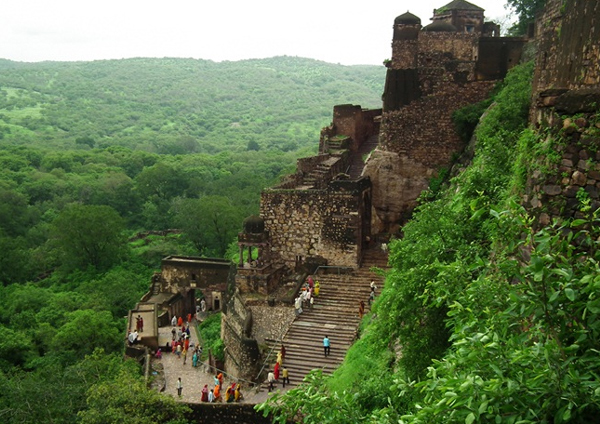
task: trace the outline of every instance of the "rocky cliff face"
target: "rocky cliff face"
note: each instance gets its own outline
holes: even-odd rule
[[[416,206],[416,200],[422,191],[428,187],[428,181],[433,175],[433,170],[414,161],[405,155],[377,149],[371,155],[368,160],[363,175],[368,176],[374,182],[372,190],[372,204],[374,213],[372,217],[372,234],[385,233],[393,234],[399,232],[400,224],[410,218],[412,211]]]

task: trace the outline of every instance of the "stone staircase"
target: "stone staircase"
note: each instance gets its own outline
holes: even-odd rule
[[[369,153],[373,150],[378,146],[378,135],[373,135],[359,147],[358,151],[352,154],[352,156],[350,159],[350,168],[348,173],[351,179],[356,179],[360,177],[364,168],[364,164],[363,157]]]
[[[307,175],[303,179],[302,185],[309,187],[316,187],[320,185],[328,182],[331,177],[331,168],[340,160],[339,157],[333,156],[320,163]]]
[[[365,253],[362,267],[347,274],[320,274],[313,277],[320,282],[320,294],[315,299],[313,309],[304,308],[304,312],[293,322],[283,339],[286,350],[284,365],[288,370],[290,378],[290,389],[302,382],[304,376],[314,369],[321,369],[327,374],[332,373],[342,361],[348,349],[355,340],[359,323],[359,304],[362,299],[365,303],[365,313],[369,311],[368,299],[370,292],[370,281],[375,280],[377,287],[376,294],[380,294],[383,283],[383,277],[371,272],[370,267],[387,268],[387,255],[379,250],[370,250]],[[327,334],[331,343],[331,351],[329,357],[324,357],[322,340]],[[276,343],[273,353],[273,357],[269,359],[269,368],[274,366],[276,353],[280,351],[280,343]],[[269,386],[264,384],[263,390]],[[281,388],[280,382],[277,388]]]

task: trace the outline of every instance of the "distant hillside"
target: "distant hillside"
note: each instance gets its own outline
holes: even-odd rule
[[[384,66],[344,66],[308,59],[284,56],[266,59],[218,63],[206,60],[184,59],[135,59],[86,62],[57,62],[25,63],[0,60],[0,138],[3,144],[23,144],[67,148],[91,146],[102,148],[115,145],[161,153],[217,152],[229,149],[236,151],[264,149],[295,150],[317,141],[319,130],[331,121],[332,107],[336,104],[352,103],[371,108],[380,107],[385,75]]]

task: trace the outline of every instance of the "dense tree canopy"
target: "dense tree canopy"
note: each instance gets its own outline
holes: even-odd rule
[[[117,212],[109,206],[103,206],[73,204],[64,209],[53,222],[53,239],[58,250],[62,264],[80,269],[84,269],[90,266],[100,270],[106,270],[113,266],[123,257],[125,242],[123,235],[124,227],[124,222]]]
[[[163,257],[170,254],[222,256],[234,242],[243,219],[258,212],[260,191],[294,169],[297,158],[315,153],[320,129],[331,121],[332,105],[349,102],[377,108],[384,80],[384,67],[348,67],[305,59],[282,57],[270,59],[220,63],[183,59],[141,59],[71,63],[18,63],[0,59],[0,320],[0,421],[7,423],[182,422],[184,410],[176,401],[146,389],[137,363],[122,360],[125,332],[124,316],[144,294]],[[217,315],[211,345],[214,352],[223,354]]]

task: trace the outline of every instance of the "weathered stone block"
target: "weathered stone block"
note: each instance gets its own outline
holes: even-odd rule
[[[579,187],[577,186],[569,186],[565,188],[563,193],[565,197],[570,198],[575,198],[576,194],[579,189]]]
[[[562,189],[560,186],[556,185],[545,185],[541,188],[547,195],[554,196],[558,195],[562,193]]]
[[[581,186],[585,186],[587,182],[587,178],[585,174],[579,171],[575,171],[572,175],[571,180],[571,184],[574,185]]]

